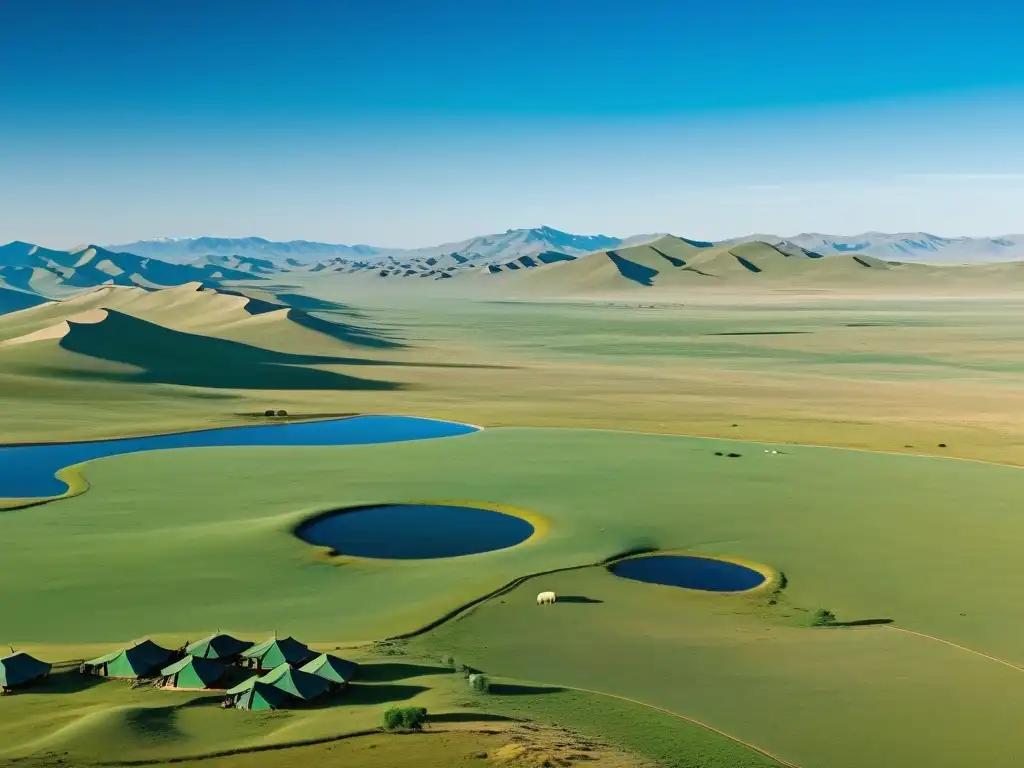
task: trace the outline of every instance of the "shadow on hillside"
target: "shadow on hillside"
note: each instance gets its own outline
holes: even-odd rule
[[[489,690],[491,694],[501,696],[521,696],[550,694],[564,692],[564,688],[556,687],[523,685],[519,684],[511,684],[491,683]]]
[[[866,619],[850,621],[834,622],[824,625],[827,627],[832,627],[836,628],[849,627],[872,626],[887,625],[894,623],[894,620],[890,618],[879,618],[875,619]]]
[[[380,349],[390,349],[406,347],[403,343],[389,339],[379,332],[351,324],[326,320],[299,310],[291,310],[288,314],[289,320],[307,329],[330,337],[342,342],[365,347]]]
[[[453,670],[447,667],[396,662],[377,663],[361,665],[359,669],[359,679],[364,682],[392,682],[427,675],[452,674]]]
[[[180,332],[110,310],[105,320],[92,324],[73,324],[70,332],[60,340],[60,346],[69,351],[99,359],[136,367],[139,371],[75,371],[80,377],[225,389],[329,390],[394,390],[401,387],[397,383],[362,379],[306,366],[337,364],[355,364],[365,362],[350,358],[281,353],[237,342]]]
[[[733,254],[734,257],[744,268],[753,273],[761,273],[762,269],[750,261],[743,257],[735,254]]]
[[[623,277],[640,285],[647,286],[653,286],[653,278],[658,275],[658,271],[652,268],[624,258],[614,251],[608,251],[608,256]]]
[[[600,604],[605,602],[603,600],[577,595],[568,595],[564,596],[558,596],[555,603],[582,604]]]
[[[333,312],[354,317],[364,317],[365,314],[347,305],[332,301],[295,293],[277,293],[276,297],[283,303],[293,308],[308,312]]]
[[[671,264],[676,267],[682,267],[686,266],[686,262],[682,259],[665,253],[659,249],[651,245],[647,246],[653,251],[669,262]]]

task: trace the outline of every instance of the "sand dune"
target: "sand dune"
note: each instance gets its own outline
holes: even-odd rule
[[[15,345],[63,338],[71,331],[73,326],[79,324],[93,324],[102,322],[109,316],[106,309],[92,309],[69,317],[63,321],[28,334],[0,342],[0,345]]]

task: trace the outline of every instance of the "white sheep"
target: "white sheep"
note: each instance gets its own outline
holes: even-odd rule
[[[556,594],[552,591],[545,591],[547,592],[542,592],[537,595],[537,605],[552,604],[556,602]]]

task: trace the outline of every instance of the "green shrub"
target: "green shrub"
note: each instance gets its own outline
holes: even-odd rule
[[[490,681],[485,675],[477,673],[469,674],[468,681],[469,685],[472,690],[481,693],[488,693],[490,688]]]
[[[834,624],[836,620],[836,616],[830,611],[820,607],[813,615],[811,623],[812,626],[826,626]]]
[[[440,663],[444,666],[450,668],[454,670],[458,668],[454,657],[450,655],[446,655],[441,658]]]
[[[424,707],[392,707],[384,712],[384,728],[389,731],[402,730],[421,730],[426,719],[427,711]]]

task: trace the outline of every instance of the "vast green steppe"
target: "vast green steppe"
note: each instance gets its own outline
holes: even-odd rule
[[[368,679],[333,706],[268,714],[220,712],[215,697],[88,682],[62,670],[48,686],[0,698],[0,719],[7,729],[0,758],[22,766],[192,759],[209,766],[275,766],[293,758],[324,766],[380,748],[407,765],[491,765],[519,725],[513,718],[599,740],[605,764],[732,768],[778,764],[840,767],[1011,765],[1024,746],[1018,725],[1024,715],[1024,610],[1019,605],[1024,456],[1019,299],[770,292],[618,295],[535,301],[374,292],[352,282],[325,280],[263,285],[251,300],[187,286],[148,294],[128,287],[36,308],[0,316],[0,420],[3,442],[84,439],[261,422],[264,408],[286,408],[293,418],[359,413],[395,413],[455,419],[486,427],[472,436],[370,447],[181,449],[97,460],[80,468],[91,487],[78,497],[0,513],[1,640],[51,661],[75,661],[145,635],[177,645],[218,628],[255,639],[282,632],[365,663]],[[478,502],[524,510],[543,520],[538,537],[518,547],[448,560],[396,562],[334,558],[294,537],[294,526],[325,509],[403,501]],[[625,552],[645,548],[745,558],[785,573],[785,588],[738,595],[705,594],[618,579],[597,563]],[[427,736],[337,738],[377,727],[384,706],[419,703],[440,716]],[[472,694],[460,675],[439,665],[447,656],[489,674],[496,683],[491,694]],[[514,586],[409,639],[379,642],[417,629],[513,581]],[[580,599],[540,609],[533,598],[548,589]],[[810,627],[818,608],[832,609],[843,626]],[[62,326],[67,317],[99,309],[103,316]],[[268,312],[246,301],[282,301]],[[541,765],[533,752],[510,764]]]

